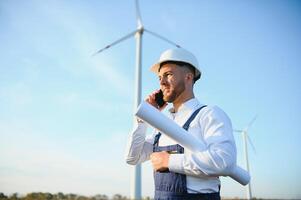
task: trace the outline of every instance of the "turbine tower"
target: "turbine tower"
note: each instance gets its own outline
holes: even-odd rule
[[[254,151],[255,152],[256,152],[255,148],[248,134],[248,131],[252,124],[253,124],[257,117],[257,114],[250,122],[246,128],[242,130],[240,130],[234,129],[234,133],[235,132],[241,133],[243,137],[243,141],[245,157],[245,161],[247,170],[250,175],[249,159],[248,156],[248,140],[251,145]],[[250,181],[247,188],[247,199],[251,200],[252,198],[252,194],[251,181]]]
[[[142,81],[141,74],[142,52],[142,36],[144,32],[146,32],[162,40],[166,41],[166,42],[179,48],[181,48],[179,45],[156,33],[151,31],[144,28],[141,17],[138,0],[135,0],[136,11],[137,29],[121,38],[108,45],[94,53],[93,56],[129,38],[133,36],[135,36],[136,40],[136,60],[135,65],[136,63],[135,74],[135,87],[134,108],[134,112],[135,112],[141,101],[141,79]],[[130,197],[131,199],[138,200],[142,199],[141,194],[141,164],[137,165],[133,168],[133,173]]]

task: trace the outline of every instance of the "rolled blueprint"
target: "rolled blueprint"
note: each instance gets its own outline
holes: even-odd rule
[[[174,140],[182,146],[188,149],[193,152],[201,152],[206,150],[206,148],[200,141],[177,124],[172,120],[167,117],[151,105],[144,101],[139,105],[139,106],[135,115],[139,118],[146,122],[156,129],[165,134]],[[238,182],[243,185],[247,185],[250,180],[250,176],[248,172],[240,167],[236,165],[226,174],[215,174],[218,176],[229,176]]]

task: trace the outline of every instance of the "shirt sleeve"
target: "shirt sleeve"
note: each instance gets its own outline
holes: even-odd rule
[[[136,122],[132,132],[130,133],[127,144],[125,155],[125,159],[128,164],[134,165],[139,164],[150,159],[150,154],[152,153],[153,149],[153,135],[146,137],[147,127],[148,125],[144,122]]]
[[[203,142],[204,140],[205,150],[200,152],[193,152],[187,151],[183,154],[171,154],[169,161],[169,170],[175,172],[184,174],[192,176],[203,177],[213,176],[226,175],[236,163],[236,147],[233,135],[232,125],[230,120],[228,116],[220,109],[215,106],[213,107],[206,107],[202,113],[200,113],[198,118],[200,127],[200,134],[202,134]]]

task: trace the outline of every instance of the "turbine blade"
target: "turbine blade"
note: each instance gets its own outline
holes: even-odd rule
[[[246,134],[247,136],[247,138],[252,147],[253,150],[256,155],[256,151],[255,146],[254,146],[252,141],[248,134]]]
[[[138,29],[142,28],[143,27],[142,22],[140,10],[139,4],[138,0],[135,1],[136,11],[136,17]]]
[[[243,130],[233,129],[234,132],[239,132],[239,133],[243,132]]]
[[[254,118],[252,119],[248,125],[248,126],[243,130],[247,132],[252,125],[256,119],[258,115],[256,114]]]
[[[105,50],[123,41],[131,37],[132,36],[134,36],[137,31],[138,31],[140,30],[136,30],[119,39],[103,48],[94,53],[92,56],[96,56],[95,55],[100,53]]]
[[[158,38],[167,42],[168,43],[169,43],[177,47],[177,48],[181,48],[181,46],[175,43],[160,35],[151,31],[144,29],[145,31]]]

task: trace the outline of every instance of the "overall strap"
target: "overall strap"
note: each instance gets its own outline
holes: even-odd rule
[[[200,111],[203,108],[207,106],[208,105],[203,105],[205,106],[202,106],[193,112],[193,113],[188,119],[182,127],[186,130],[188,130],[189,127],[191,122],[192,122],[197,115]],[[160,131],[155,137],[154,142],[153,146],[154,144],[154,146],[158,146],[159,140],[161,135]]]
[[[153,145],[154,147],[157,146],[158,146],[159,141],[161,134],[159,131],[155,136],[155,137]]]
[[[185,123],[182,127],[187,131],[190,125],[190,124],[194,119],[202,108],[206,107],[206,105],[203,106],[194,111],[193,113]]]

